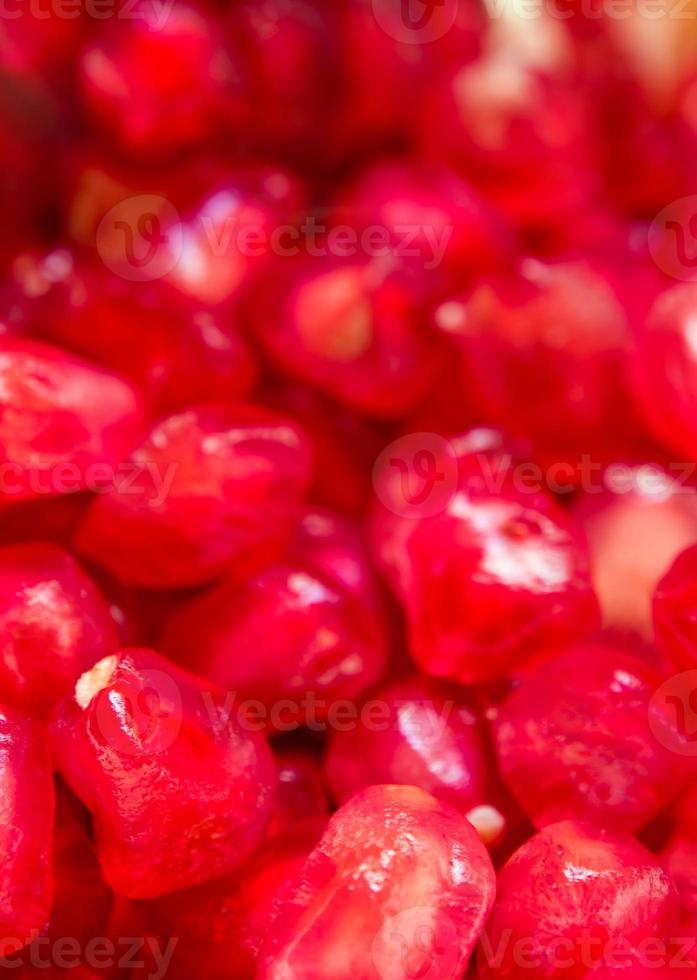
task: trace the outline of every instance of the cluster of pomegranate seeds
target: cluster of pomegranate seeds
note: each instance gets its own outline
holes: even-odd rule
[[[23,0],[0,11],[0,810],[0,971],[24,980],[641,980],[697,977],[697,34],[694,4],[530,3],[466,0]]]

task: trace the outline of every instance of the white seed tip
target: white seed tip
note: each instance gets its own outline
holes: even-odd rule
[[[477,831],[482,841],[486,845],[491,845],[500,837],[505,825],[505,821],[503,816],[496,808],[486,805],[481,805],[474,808],[466,814],[467,819],[471,822]]]
[[[118,664],[118,656],[110,655],[97,662],[92,668],[81,675],[75,686],[75,700],[84,711],[96,694],[109,684]]]

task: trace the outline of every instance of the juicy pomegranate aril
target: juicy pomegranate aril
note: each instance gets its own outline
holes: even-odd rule
[[[528,841],[514,854],[499,874],[497,900],[478,951],[479,978],[531,978],[562,977],[572,980],[593,976],[613,952],[622,951],[626,959],[641,953],[642,944],[650,941],[667,942],[676,923],[679,905],[676,888],[655,857],[632,837],[569,821],[549,826]]]
[[[405,947],[410,953],[411,970],[426,971],[440,980],[454,980],[462,976],[494,900],[495,880],[490,858],[472,826],[457,811],[414,786],[373,786],[357,794],[332,817],[326,832],[301,869],[279,898],[278,913],[258,957],[257,980],[306,980],[311,977],[326,980],[382,980],[403,975]]]
[[[299,511],[301,499],[310,477],[310,453],[304,436],[294,424],[261,408],[245,405],[206,405],[193,407],[158,423],[131,456],[131,476],[93,502],[77,534],[77,547],[86,556],[102,565],[127,584],[148,588],[172,588],[200,584],[210,580],[237,563],[262,564],[283,547]]]
[[[52,727],[54,749],[62,775],[93,814],[98,854],[106,880],[117,893],[134,898],[151,897],[231,873],[246,860],[260,842],[273,807],[276,778],[275,764],[265,740],[242,730],[225,706],[223,693],[147,649],[130,648],[102,660],[78,680],[74,692],[57,706]]]

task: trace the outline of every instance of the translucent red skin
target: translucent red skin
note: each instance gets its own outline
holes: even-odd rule
[[[496,902],[478,951],[479,978],[563,977],[572,980],[595,976],[592,967],[608,957],[612,944],[621,944],[621,952],[631,955],[641,941],[653,936],[664,942],[673,936],[680,904],[674,885],[655,857],[631,836],[567,820],[547,827],[528,840],[509,860],[499,874]]]
[[[658,296],[638,337],[636,349],[632,362],[634,389],[646,422],[658,439],[683,458],[692,459],[697,451],[697,425],[694,420],[697,409],[697,373],[692,346],[691,331],[697,306],[697,283],[681,283],[666,290]]]
[[[159,159],[211,140],[216,126],[225,118],[230,123],[239,125],[243,117],[242,92],[245,84],[229,50],[220,40],[220,26],[210,12],[195,4],[177,2],[163,21],[147,3],[137,3],[129,17],[107,22],[81,51],[80,76],[82,101],[92,123],[107,136],[118,151],[127,154]]]
[[[272,729],[289,730],[303,722],[326,717],[333,702],[354,698],[380,679],[387,661],[387,639],[384,622],[373,601],[363,601],[359,581],[349,587],[327,566],[332,559],[316,560],[314,551],[298,541],[287,558],[242,581],[234,574],[183,608],[169,619],[158,645],[172,659],[207,676],[222,687],[236,692],[241,702],[258,701],[267,709],[266,722]],[[311,714],[306,717],[301,703],[308,692],[316,698]],[[360,568],[361,552],[349,546],[344,553]],[[273,711],[285,705],[276,717]]]
[[[161,948],[173,936],[179,938],[166,974],[173,980],[185,980],[193,976],[204,975],[210,980],[228,980],[232,974],[238,980],[253,980],[256,953],[269,927],[277,894],[301,866],[319,838],[326,824],[324,819],[306,819],[267,839],[242,871],[226,878],[172,893],[153,900],[128,903],[120,912],[119,932],[123,935],[154,936],[160,941]],[[147,980],[155,968],[146,946],[143,969],[133,969],[132,980]]]
[[[488,854],[471,825],[456,811],[414,787],[374,786],[358,794],[333,816],[322,839],[280,897],[276,914],[257,961],[257,980],[319,976],[331,980],[359,976],[365,980],[376,980],[400,963],[401,945],[386,950],[380,943],[380,928],[390,930],[389,918],[418,908],[429,927],[424,948],[415,951],[416,969],[434,961],[433,978],[452,978],[462,975],[494,899],[495,877]],[[446,954],[449,970],[439,972],[437,938],[446,934],[453,945]]]
[[[697,544],[680,553],[670,568],[657,585],[653,600],[653,619],[656,641],[669,662],[679,669],[688,670],[697,668],[697,623],[695,615],[697,608]]]
[[[501,808],[505,792],[496,777],[495,763],[484,725],[466,691],[456,685],[412,674],[402,679],[392,680],[370,692],[368,700],[379,702],[383,718],[365,723],[363,717],[348,730],[333,731],[329,735],[323,763],[325,777],[333,799],[339,806],[360,789],[377,784],[400,784],[417,786],[467,815],[475,807],[484,805]]]
[[[308,384],[359,413],[384,420],[399,419],[415,409],[428,393],[445,355],[439,337],[430,331],[420,307],[423,302],[420,282],[405,270],[395,269],[393,258],[365,258],[359,255],[346,259],[330,256],[277,261],[274,274],[251,302],[248,314],[250,325],[273,363],[287,376]]]
[[[458,469],[456,491],[445,503],[443,512],[430,516],[407,516],[381,505],[376,509],[372,526],[373,553],[403,607],[407,623],[409,649],[421,672],[469,684],[501,680],[526,660],[543,658],[564,643],[593,630],[599,623],[597,603],[590,584],[587,549],[576,523],[543,491],[517,479],[520,475],[497,430],[475,430],[450,441]],[[382,474],[380,499],[405,504],[398,472]],[[446,473],[454,466],[452,459],[437,463]]]
[[[271,752],[262,737],[243,730],[225,704],[224,692],[175,666],[151,650],[132,648],[118,652],[118,665],[109,685],[98,692],[83,710],[74,697],[66,697],[55,710],[52,725],[53,748],[61,774],[91,812],[94,820],[97,851],[105,879],[118,894],[133,898],[152,897],[231,873],[250,856],[261,840],[274,803],[276,772]]]
[[[683,758],[670,748],[681,741],[674,714],[660,699],[652,699],[664,678],[650,666],[611,647],[589,642],[562,653],[530,673],[496,711],[493,727],[501,774],[529,817],[537,827],[567,819],[596,820],[606,826],[636,832],[658,814],[673,797],[687,774]]]
[[[0,883],[0,956],[9,956],[35,938],[49,919],[54,892],[53,859],[53,828],[55,797],[48,743],[43,726],[13,708],[1,707],[0,712],[0,796],[2,802],[2,821],[0,827],[0,851],[3,855]]]
[[[38,542],[21,544],[0,549],[0,697],[3,703],[20,709],[35,717],[45,717],[57,700],[69,691],[82,673],[117,647],[117,636],[107,603],[93,581],[68,552],[52,544]]]
[[[57,348],[34,341],[4,338],[0,342],[0,379],[2,383],[0,440],[2,444],[0,462],[7,465],[4,493],[7,500],[18,501],[66,493],[64,485],[53,480],[54,474],[67,481],[68,492],[74,493],[90,484],[94,466],[102,474],[115,468],[129,453],[142,433],[143,414],[141,401],[133,387],[115,375],[72,356]]]
[[[233,401],[246,398],[256,381],[257,367],[252,354],[239,332],[222,324],[219,316],[183,301],[181,296],[160,281],[133,284],[80,257],[68,247],[43,253],[29,252],[17,256],[12,266],[12,290],[4,302],[13,323],[31,334],[120,373],[138,386],[152,413],[165,414],[195,402],[215,400]]]
[[[299,513],[301,500],[310,478],[311,461],[306,439],[295,425],[257,406],[240,405],[196,405],[157,424],[130,459],[137,472],[134,484],[123,483],[93,501],[77,531],[76,544],[81,553],[104,567],[126,584],[149,588],[174,588],[202,584],[232,568],[262,565],[281,550]],[[165,491],[163,480],[171,481]]]
[[[511,273],[488,277],[458,301],[460,307],[443,307],[460,317],[448,330],[462,351],[464,377],[481,416],[505,427],[511,434],[529,438],[541,462],[572,464],[570,472],[555,472],[555,477],[567,491],[580,479],[579,462],[592,449],[592,463],[627,457],[641,440],[642,427],[632,406],[628,375],[632,312],[623,297],[621,278],[606,264],[585,260],[543,261],[526,259]],[[550,413],[549,404],[558,406],[558,412]]]

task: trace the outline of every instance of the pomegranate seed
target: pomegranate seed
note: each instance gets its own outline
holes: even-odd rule
[[[627,958],[646,940],[666,941],[672,934],[679,908],[676,888],[655,857],[632,837],[572,821],[550,825],[531,838],[512,856],[499,875],[496,903],[479,949],[479,977],[568,977],[576,980],[593,974],[618,947]]]
[[[673,712],[659,699],[653,698],[663,678],[645,663],[608,646],[588,643],[563,653],[533,671],[497,710],[494,726],[496,745],[502,775],[525,811],[538,827],[568,818],[596,820],[603,825],[637,831],[661,811],[686,776],[681,757],[671,750],[681,741]]]
[[[32,964],[51,962],[54,953],[63,960],[60,944],[68,938],[71,950],[64,955],[69,963],[85,955],[89,943],[96,938],[106,936],[113,895],[103,880],[94,848],[90,839],[87,812],[59,780],[57,787],[53,863],[55,882],[55,893],[49,919],[31,944],[10,957],[3,968],[15,970],[15,977],[54,975],[49,966],[32,970]],[[63,976],[63,971],[56,970],[56,975]]]
[[[301,258],[278,266],[278,288],[256,299],[251,308],[259,337],[269,355],[282,372],[318,388],[349,407],[378,418],[399,418],[415,408],[428,392],[443,356],[437,338],[429,335],[420,312],[417,282],[394,267],[394,259],[354,260]]]
[[[630,467],[620,466],[616,477],[608,470],[601,478],[600,493],[582,497],[574,511],[583,527],[590,546],[594,587],[600,603],[605,625],[650,640],[652,635],[651,605],[656,587],[680,552],[697,541],[697,502],[689,482],[685,484],[683,468],[673,471],[653,465]]]
[[[335,17],[332,8],[313,0],[241,0],[230,12],[226,20],[234,51],[239,51],[245,67],[249,86],[249,104],[254,114],[254,127],[248,134],[256,150],[274,153],[312,170],[317,155],[322,160],[324,137],[332,115],[332,89],[338,82]]]
[[[284,419],[252,406],[205,405],[192,408],[159,422],[130,457],[130,473],[109,493],[94,500],[77,532],[77,544],[82,553],[103,566],[126,584],[152,588],[173,588],[203,583],[223,573],[230,566],[262,563],[282,547],[295,520],[310,471],[309,453],[302,432]]]
[[[155,413],[166,413],[202,400],[234,401],[248,396],[256,377],[256,367],[250,350],[238,332],[223,326],[219,316],[193,305],[184,304],[180,295],[162,284],[135,284],[80,261],[74,253],[64,248],[41,254],[24,253],[13,262],[14,288],[6,303],[25,329],[44,340],[65,347],[134,381]]]
[[[171,194],[181,216],[173,227],[164,222],[163,234],[170,237],[163,248],[168,282],[187,298],[207,306],[232,303],[239,300],[264,271],[268,271],[275,253],[275,235],[279,230],[292,229],[304,200],[304,191],[297,180],[283,169],[270,166],[233,170],[212,162],[202,165],[190,175],[178,176]],[[191,195],[190,180],[200,189],[197,195]]]
[[[480,282],[464,299],[445,302],[436,313],[436,323],[460,344],[466,380],[482,415],[503,425],[511,432],[532,440],[536,452],[544,462],[557,465],[552,472],[562,491],[568,492],[580,478],[579,463],[592,446],[594,463],[626,455],[640,439],[641,428],[628,406],[630,398],[625,373],[631,338],[630,325],[631,312],[622,298],[622,283],[601,266],[584,261],[546,262],[528,258],[521,263],[515,275],[502,275]],[[549,404],[556,404],[558,411],[550,418]],[[607,418],[615,420],[609,431]]]
[[[333,977],[352,975],[373,979],[403,971],[405,943],[411,954],[411,968],[418,972],[430,968],[445,978],[463,974],[495,897],[495,877],[488,854],[470,823],[455,810],[413,786],[374,786],[353,797],[331,819],[326,832],[291,883],[284,890],[276,917],[258,956],[257,975],[259,980],[316,976]]]
[[[129,648],[101,660],[78,680],[73,694],[58,704],[52,725],[55,754],[61,771],[71,788],[93,813],[99,858],[105,878],[116,892],[131,898],[151,897],[228,874],[248,858],[260,841],[272,810],[276,777],[270,752],[262,739],[240,729],[226,708],[222,692],[147,649]]]
[[[347,561],[337,576],[335,560],[304,534],[285,561],[269,567],[243,582],[233,575],[171,617],[159,644],[166,654],[189,668],[199,670],[216,683],[264,709],[264,717],[271,728],[288,731],[302,721],[323,721],[336,702],[354,698],[380,678],[386,662],[385,626],[374,604],[366,603],[361,596],[361,566],[365,560],[359,549],[349,543],[339,545]],[[312,704],[304,707],[307,696],[312,697]],[[303,546],[303,536],[311,544]]]
[[[454,807],[467,816],[487,846],[492,847],[500,843],[507,827],[508,815],[504,808],[505,794],[495,775],[495,761],[483,725],[465,691],[453,685],[414,675],[371,690],[367,703],[377,714],[361,713],[358,722],[348,730],[331,732],[323,765],[332,798],[340,805],[359,790],[375,784],[400,784],[417,786]]]
[[[108,606],[95,585],[70,554],[55,545],[44,543],[27,543],[0,549],[0,695],[5,704],[20,708],[32,715],[45,716],[54,703],[70,690],[81,674],[93,664],[95,657],[101,658],[117,649],[117,637]]]
[[[409,166],[397,160],[376,165],[366,171],[348,188],[339,192],[338,203],[330,223],[348,226],[363,234],[370,227],[385,231],[390,248],[401,260],[440,284],[461,280],[464,269],[472,275],[500,263],[512,248],[505,226],[495,213],[466,182],[448,170],[424,166]]]
[[[224,118],[233,125],[242,123],[245,115],[243,92],[245,82],[230,49],[220,42],[220,26],[212,15],[192,3],[176,2],[164,13],[143,0],[132,6],[129,17],[110,20],[82,51],[80,62],[82,95],[90,117],[96,127],[109,134],[117,149],[136,155],[162,158],[212,138],[216,125]]]
[[[530,66],[506,51],[491,53],[446,72],[436,83],[426,89],[417,123],[421,146],[428,155],[443,160],[475,181],[476,185],[516,223],[524,228],[559,223],[581,213],[597,179],[592,168],[592,149],[588,137],[586,105],[569,80]]]
[[[0,343],[0,404],[3,410],[0,437],[2,448],[0,458],[5,476],[3,490],[5,499],[12,501],[77,492],[94,483],[97,472],[103,480],[126,456],[139,437],[142,425],[141,405],[134,389],[116,376],[68,355],[59,349],[36,342],[4,338]]]
[[[378,508],[374,522],[375,555],[405,609],[411,653],[422,671],[468,684],[498,680],[527,658],[543,656],[565,641],[592,630],[597,623],[597,604],[590,586],[586,548],[573,522],[543,491],[517,488],[517,468],[497,431],[474,430],[447,443],[450,450],[439,459],[433,454],[433,475],[453,475],[454,489],[439,512],[429,516],[405,514],[404,474],[393,468],[378,475],[379,497],[389,505]]]

